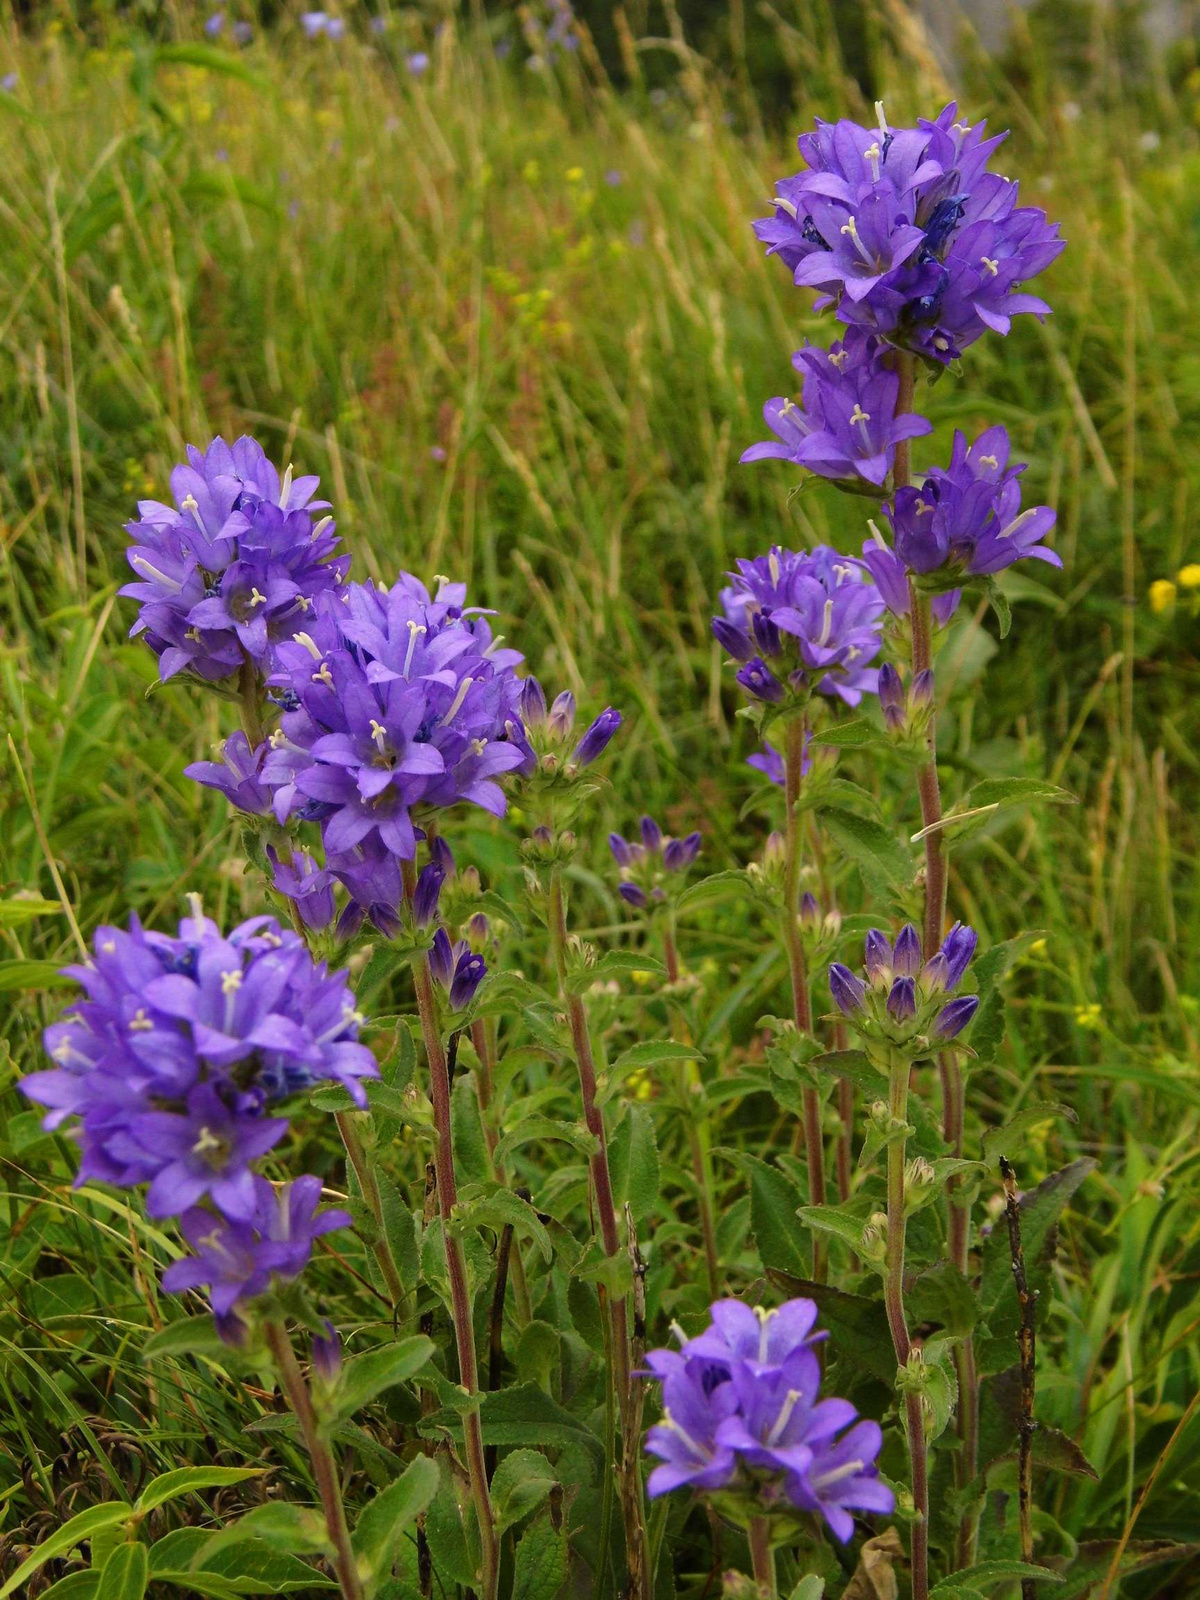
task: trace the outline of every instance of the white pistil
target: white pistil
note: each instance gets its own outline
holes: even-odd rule
[[[860,404],[856,402],[854,409],[850,416],[849,421],[851,425],[869,422],[871,418],[871,414],[866,412],[862,409]]]
[[[841,1480],[861,1472],[864,1468],[864,1463],[860,1460],[852,1460],[821,1474],[811,1474],[810,1480],[814,1488],[825,1488]]]
[[[481,756],[488,742],[486,739],[475,738],[470,741],[470,752],[477,757]]]
[[[302,595],[297,595],[294,602],[296,606],[300,608],[302,612],[306,612],[311,606],[313,602],[311,597],[306,597]]]
[[[884,108],[884,104],[881,100],[876,102],[874,107],[877,118],[877,124],[881,135],[886,137],[890,131],[887,125]]]
[[[798,220],[798,214],[796,206],[789,200],[781,196],[776,196],[771,199],[770,203],[779,208],[784,210],[793,220]]]
[[[146,1015],[145,1010],[139,1007],[129,1024],[130,1031],[152,1031],[153,1023]]]
[[[998,275],[998,261],[985,255],[981,257],[981,263],[986,270],[993,276]]]
[[[773,1446],[779,1441],[791,1418],[796,1406],[802,1397],[802,1391],[790,1390],[787,1395],[775,1424],[771,1428],[766,1442],[768,1446]]]
[[[793,401],[788,397],[784,397],[780,415],[784,418],[797,409],[798,409]]]
[[[884,551],[890,551],[890,548],[880,531],[879,527],[873,519],[868,519],[868,526],[875,542],[876,547]]]
[[[199,629],[193,626],[185,630],[184,638],[197,643],[201,642],[201,637]]]
[[[758,1306],[754,1306],[754,1312],[760,1323],[759,1353],[758,1357],[760,1364],[765,1364],[767,1357],[767,1343],[769,1323],[776,1314],[774,1309],[769,1309]]]
[[[773,584],[778,585],[781,577],[781,565],[776,548],[772,548],[769,554],[768,559],[769,570]]]
[[[344,1024],[360,1026],[365,1023],[365,1018],[362,1012],[358,1010],[352,1005],[348,1003],[343,1005],[342,1012],[342,1020]]]
[[[873,181],[878,184],[880,176],[880,168],[881,148],[879,142],[875,140],[863,153],[863,159],[869,163],[872,171]]]
[[[316,682],[321,682],[332,689],[333,685],[333,679],[327,662],[322,662],[318,671],[311,675],[311,681]]]
[[[840,232],[844,235],[848,235],[863,262],[874,271],[877,265],[863,243],[857,229],[855,217],[851,214],[846,224],[842,225]]]
[[[265,604],[267,597],[260,592],[256,586],[252,586],[251,594],[248,605],[252,608],[259,604]]]
[[[451,705],[441,720],[441,725],[446,726],[450,724],[462,705],[474,681],[473,677],[467,676],[462,681]]]
[[[192,1153],[207,1158],[215,1152],[223,1152],[224,1148],[223,1142],[212,1134],[211,1130],[205,1126],[200,1129],[198,1137],[192,1148]]]
[[[822,629],[816,642],[819,647],[824,648],[828,643],[832,628],[834,603],[832,597],[824,603]]]
[[[914,513],[919,516],[932,512],[934,508],[932,504],[924,501],[922,498],[918,497],[914,504]]]
[[[201,921],[203,917],[202,896],[197,892],[193,891],[188,893],[186,896],[192,916],[197,921]]]
[[[305,648],[315,660],[320,661],[321,657],[321,651],[308,633],[303,631],[298,631],[293,634],[293,642],[297,642]]]
[[[333,521],[332,515],[327,514],[317,522],[312,531],[312,539],[318,538]]]
[[[181,503],[181,509],[190,514],[194,514],[198,509],[198,503],[193,495],[189,492],[185,497]]]
[[[1035,514],[1034,509],[1030,508],[1019,515],[996,535],[997,538],[1005,539],[1014,536],[1025,523]]]
[[[279,505],[281,509],[286,509],[290,495],[293,477],[293,466],[290,462],[286,469],[282,480],[279,499]]]
[[[997,457],[989,454],[979,457],[979,465],[995,471],[999,466],[999,462]]]
[[[848,351],[844,348],[836,352],[831,350],[828,357],[831,364],[840,372],[848,358]]]
[[[116,949],[115,942],[111,940],[106,940],[101,943],[100,948],[101,952],[106,954],[111,953]]]
[[[407,624],[410,636],[402,672],[406,678],[409,672],[418,637],[426,633],[426,627],[410,619]]]
[[[243,979],[243,972],[239,969],[231,969],[220,973],[222,994],[227,997],[237,993],[240,989]]]
[[[483,652],[485,658],[489,657],[500,648],[506,636],[501,635],[497,635],[489,644]]]
[[[269,735],[268,741],[272,749],[278,749],[284,747],[288,742],[286,736],[281,728],[276,728]]]
[[[162,584],[175,593],[181,593],[182,585],[161,571],[141,555],[135,555],[130,558],[130,564],[141,573]]]
[[[382,754],[385,750],[387,731],[385,725],[372,718],[370,722],[371,735],[372,739]]]

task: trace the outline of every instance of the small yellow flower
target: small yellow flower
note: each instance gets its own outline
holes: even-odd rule
[[[1089,1031],[1098,1031],[1102,1025],[1102,1006],[1096,1002],[1074,1007],[1075,1021],[1079,1027]]]
[[[654,1083],[648,1070],[640,1069],[628,1077],[626,1081],[626,1090],[636,1100],[644,1102],[653,1098],[655,1091]]]
[[[581,182],[584,176],[584,169],[579,166],[573,166],[565,172],[566,181],[570,183],[576,183]]]
[[[1189,563],[1179,570],[1176,581],[1180,588],[1190,590],[1200,588],[1200,563]]]
[[[1163,614],[1173,607],[1177,593],[1176,585],[1169,580],[1161,579],[1152,583],[1149,588],[1148,595],[1151,610],[1157,614]]]
[[[539,164],[535,159],[531,159],[525,163],[522,172],[522,178],[528,183],[533,183],[537,181],[540,175],[540,169]]]
[[[1029,956],[1040,956],[1045,954],[1047,950],[1047,942],[1046,938],[1039,938],[1030,943],[1028,950]]]

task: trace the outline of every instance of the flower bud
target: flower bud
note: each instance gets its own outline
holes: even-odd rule
[[[446,872],[439,860],[432,860],[422,870],[418,877],[413,896],[412,908],[413,922],[417,928],[422,929],[428,926],[436,914]]]
[[[936,1037],[943,1040],[953,1039],[965,1028],[972,1018],[979,1004],[979,996],[959,996],[949,1002],[939,1015],[934,1025],[933,1031]]]
[[[754,698],[769,703],[780,703],[784,698],[784,689],[777,679],[760,657],[755,657],[736,673],[737,682]]]
[[[326,1318],[323,1334],[314,1334],[312,1340],[312,1362],[314,1370],[325,1384],[331,1384],[336,1381],[342,1367],[342,1349],[340,1337],[333,1323]]]
[[[923,1157],[914,1157],[905,1164],[903,1184],[905,1212],[909,1213],[920,1208],[930,1196],[936,1186],[936,1176],[933,1166]]]
[[[829,969],[829,984],[834,1001],[846,1017],[854,1017],[863,1011],[866,997],[866,989],[862,982],[842,963],[833,963]]]
[[[859,1255],[870,1264],[880,1266],[886,1261],[887,1251],[887,1216],[883,1213],[875,1213],[863,1227],[858,1250]]]
[[[865,966],[868,977],[873,986],[881,987],[890,982],[892,963],[892,944],[880,930],[870,930],[865,937]]]
[[[712,623],[712,631],[718,642],[729,655],[739,662],[747,662],[754,656],[754,646],[749,634],[723,618],[713,618]]]
[[[622,714],[610,707],[604,710],[587,729],[571,756],[571,763],[578,767],[587,767],[602,754],[622,723]]]
[[[878,680],[878,695],[884,720],[889,729],[899,730],[904,726],[906,719],[906,706],[904,688],[900,675],[894,666],[886,662],[880,669]]]
[[[544,726],[547,719],[547,705],[544,692],[538,680],[531,676],[523,680],[518,701],[521,716],[527,727],[536,729]]]
[[[816,931],[820,924],[820,911],[818,903],[814,895],[810,892],[806,892],[801,896],[799,914],[799,919],[802,926],[809,931]]]
[[[906,923],[896,938],[892,962],[894,971],[899,975],[905,977],[914,977],[920,969],[921,961],[921,952],[920,939],[916,929],[911,923]]]
[[[897,977],[894,981],[888,996],[886,1010],[893,1020],[901,1024],[910,1021],[916,1016],[915,987],[912,977]]]
[[[555,738],[563,741],[570,736],[574,725],[576,708],[574,695],[569,691],[564,691],[555,698],[548,715],[548,729]]]

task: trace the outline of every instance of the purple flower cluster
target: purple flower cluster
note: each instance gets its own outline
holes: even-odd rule
[[[887,1513],[895,1507],[892,1492],[878,1477],[877,1458],[883,1441],[878,1423],[858,1419],[855,1407],[843,1399],[819,1399],[820,1370],[813,1348],[817,1306],[809,1300],[795,1299],[774,1310],[752,1309],[733,1299],[712,1305],[710,1326],[678,1351],[654,1350],[646,1356],[651,1375],[662,1384],[664,1419],[647,1434],[647,1450],[660,1461],[646,1485],[652,1498],[685,1486],[721,1498],[724,1506],[741,1496],[753,1514],[802,1511],[820,1516],[842,1543],[854,1533],[853,1510]]]
[[[219,1333],[230,1342],[239,1342],[243,1326],[235,1308],[266,1293],[273,1283],[295,1280],[307,1266],[316,1237],[352,1224],[349,1213],[337,1207],[317,1212],[322,1183],[314,1176],[304,1175],[278,1191],[260,1175],[253,1178],[254,1201],[252,1214],[244,1218],[217,1217],[206,1207],[191,1207],[180,1217],[180,1230],[196,1254],[182,1257],[167,1268],[161,1281],[165,1290],[178,1293],[206,1286]]]
[[[764,418],[777,440],[753,444],[740,458],[743,463],[770,458],[785,459],[852,488],[867,484],[868,492],[882,488],[893,466],[897,442],[930,433],[932,424],[912,411],[898,416],[899,376],[887,365],[886,348],[880,340],[853,327],[827,351],[809,343],[793,356],[793,364],[803,377],[801,405],[785,397],[774,397],[764,406]]]
[[[913,924],[905,924],[892,944],[883,932],[871,930],[865,938],[865,981],[840,962],[829,968],[830,989],[835,1002],[866,1042],[921,1050],[956,1038],[971,1020],[979,1004],[977,995],[954,995],[974,955],[977,943],[976,932],[957,921],[931,958],[924,961],[920,938]]]
[[[225,935],[196,908],[174,936],[145,930],[135,916],[128,930],[105,926],[96,931],[92,960],[64,970],[86,990],[86,997],[46,1031],[45,1045],[55,1067],[22,1080],[23,1092],[49,1110],[43,1124],[50,1130],[74,1118],[83,1155],[77,1181],[97,1180],[126,1188],[148,1184],[147,1209],[155,1218],[181,1214],[205,1198],[233,1222],[252,1223],[258,1202],[253,1166],[287,1132],[287,1120],[266,1114],[271,1106],[319,1081],[341,1084],[363,1105],[363,1080],[378,1075],[374,1056],[357,1038],[361,1017],[343,977],[314,962],[299,937],[267,917],[255,917]]]
[[[1041,542],[1054,526],[1057,514],[1045,505],[1021,511],[1020,479],[1025,465],[1008,466],[1011,444],[1003,425],[986,429],[972,445],[956,430],[949,469],[932,468],[921,487],[903,486],[882,510],[892,529],[895,550],[888,548],[877,528],[863,548],[863,560],[871,572],[890,611],[905,616],[909,608],[908,575],[914,575],[920,586],[934,591],[941,618],[958,603],[958,585],[972,578],[988,578],[1027,556],[1061,567],[1059,555]]]
[[[243,436],[231,447],[218,437],[204,451],[188,446],[188,460],[170,474],[174,506],[148,500],[139,503],[140,519],[127,527],[134,541],[127,558],[138,579],[120,590],[141,604],[131,635],[142,635],[158,658],[163,681],[183,672],[214,683],[236,674],[247,660],[265,672],[272,646],[295,631],[322,596],[341,591],[350,558],[334,555],[338,542],[330,517],[313,518],[327,503],[313,500],[319,479],[279,474],[255,440]]]
[[[630,841],[615,832],[609,835],[610,848],[620,871],[619,895],[629,904],[640,909],[652,902],[661,902],[669,897],[669,879],[682,880],[697,857],[703,839],[698,831],[681,838],[665,836],[657,821],[644,815],[640,822],[640,841]]]
[[[985,125],[960,121],[953,102],[933,120],[919,119],[917,128],[890,129],[879,106],[877,127],[867,128],[848,120],[823,123],[797,141],[807,169],[776,184],[775,215],[755,224],[756,235],[791,269],[796,283],[820,291],[819,307],[834,307],[841,321],[884,336],[889,342],[945,365],[988,330],[1007,334],[1014,314],[1048,314],[1046,302],[1022,291],[1022,284],[1048,267],[1064,245],[1040,208],[1018,206],[1019,184],[987,169],[990,158],[1004,136],[985,138]]]
[[[608,706],[588,726],[571,749],[576,716],[575,696],[569,691],[563,691],[548,705],[540,682],[530,675],[521,682],[519,706],[527,759],[525,770],[530,772],[536,767],[551,773],[564,768],[569,774],[590,766],[604,751],[622,724],[622,714]]]
[[[854,705],[876,688],[877,670],[870,665],[880,649],[883,601],[860,563],[845,558],[824,545],[804,554],[775,547],[764,557],[740,560],[731,585],[720,592],[726,615],[713,619],[713,632],[724,649],[740,664],[737,680],[751,698],[771,706],[808,698],[813,690]]]

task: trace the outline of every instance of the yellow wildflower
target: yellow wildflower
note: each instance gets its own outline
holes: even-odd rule
[[[1183,589],[1192,590],[1200,588],[1200,563],[1189,563],[1181,568],[1177,575],[1176,582]]]
[[[1152,583],[1149,588],[1148,595],[1151,610],[1158,615],[1164,613],[1173,607],[1177,592],[1175,584],[1169,580],[1161,579]]]

